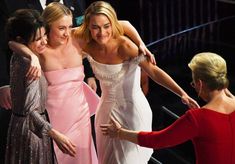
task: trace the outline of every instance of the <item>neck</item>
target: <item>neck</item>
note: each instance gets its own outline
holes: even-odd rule
[[[220,90],[216,90],[208,92],[207,98],[207,102],[211,102],[218,99],[219,98],[223,98],[221,97],[225,96],[224,89]]]

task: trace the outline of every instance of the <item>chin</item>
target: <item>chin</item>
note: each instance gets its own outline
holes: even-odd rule
[[[41,54],[46,51],[44,50],[47,48],[43,48],[43,49],[38,50],[38,54]]]
[[[108,44],[108,40],[101,40],[97,41],[98,43],[103,45]]]

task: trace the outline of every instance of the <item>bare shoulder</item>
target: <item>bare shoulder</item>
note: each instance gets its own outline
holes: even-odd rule
[[[129,38],[125,36],[121,36],[118,40],[119,46],[118,50],[119,54],[126,56],[133,57],[138,56],[138,48]]]
[[[87,44],[85,40],[81,38],[83,37],[78,33],[77,34],[77,30],[74,28],[73,27],[71,34],[71,36],[73,43],[77,44],[75,45],[82,49],[84,49],[84,48],[86,45]]]

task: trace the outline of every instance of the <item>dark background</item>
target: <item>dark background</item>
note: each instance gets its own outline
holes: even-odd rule
[[[205,51],[210,51],[220,54],[227,61],[228,71],[228,77],[230,81],[230,90],[235,94],[235,88],[234,79],[235,70],[233,65],[235,61],[235,0],[111,0],[109,1],[115,9],[119,19],[128,20],[134,25],[149,48],[155,55],[157,63],[163,69],[181,86],[185,89],[188,94],[198,101],[201,106],[205,103],[198,98],[194,90],[190,85],[191,80],[191,73],[187,65],[193,56],[197,53]],[[158,130],[163,128],[174,122],[178,117],[185,113],[188,108],[182,104],[180,98],[150,80],[149,92],[147,96],[153,112],[153,130]],[[174,164],[195,164],[195,159],[193,147],[191,141],[189,141],[169,149],[155,150],[149,164],[159,163]]]

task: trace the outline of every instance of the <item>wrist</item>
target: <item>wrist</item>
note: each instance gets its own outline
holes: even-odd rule
[[[56,135],[56,133],[57,133],[55,129],[51,128],[48,132],[48,135],[52,138],[54,139]]]
[[[125,130],[121,127],[120,127],[117,132],[117,135],[118,139],[122,140],[124,135]]]

